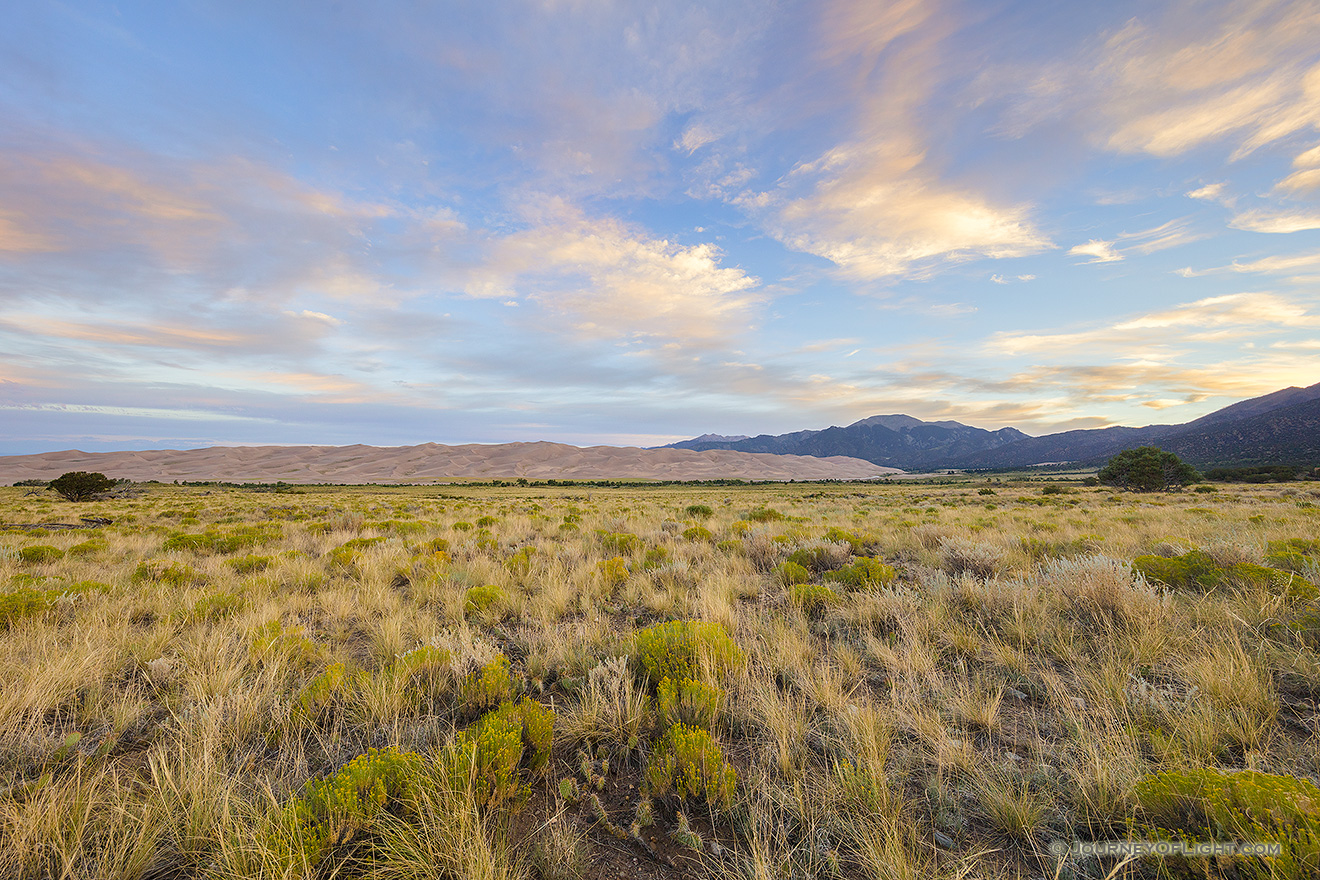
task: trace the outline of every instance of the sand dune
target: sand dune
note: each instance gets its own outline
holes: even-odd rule
[[[702,451],[601,446],[584,448],[547,442],[448,446],[431,443],[409,447],[309,446],[212,447],[203,449],[89,453],[74,450],[30,455],[0,457],[0,486],[27,479],[51,480],[68,471],[93,471],[137,481],[212,480],[239,482],[338,483],[425,483],[455,479],[644,479],[693,480],[722,479],[769,480],[860,479],[900,472],[847,456],[823,458],[716,450]]]

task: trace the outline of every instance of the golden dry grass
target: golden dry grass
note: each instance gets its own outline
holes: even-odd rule
[[[0,489],[0,678],[0,878],[302,877],[326,872],[276,857],[299,832],[282,818],[307,781],[324,777],[374,746],[437,754],[477,717],[463,682],[500,655],[510,658],[514,688],[557,712],[553,761],[522,795],[494,810],[478,809],[462,791],[435,790],[406,817],[387,815],[365,832],[375,862],[344,861],[337,876],[611,877],[615,875],[745,877],[1106,876],[1114,863],[1057,863],[1048,842],[1125,836],[1137,779],[1162,769],[1209,766],[1315,778],[1320,771],[1320,661],[1314,592],[1237,584],[1202,594],[1145,582],[1130,566],[1137,555],[1203,549],[1225,564],[1264,561],[1267,541],[1317,536],[1320,511],[1310,485],[1225,488],[1214,494],[1115,495],[1105,488],[1042,496],[1036,483],[916,485],[307,488],[284,494],[218,487],[146,486],[121,499],[76,506],[18,489]],[[628,662],[635,630],[675,618],[723,624],[747,659],[724,676],[714,736],[739,773],[736,803],[727,812],[658,800],[646,843],[613,834],[637,818],[645,764],[660,733],[654,698]],[[895,566],[895,582],[852,589],[833,582],[840,601],[812,614],[795,604],[775,567],[800,549],[836,568],[862,552]],[[309,709],[308,687],[333,664],[342,664],[352,683]],[[18,527],[94,514],[114,521],[101,529],[44,530]],[[421,645],[443,651],[443,664],[417,671],[399,664]],[[597,780],[606,823],[570,797]],[[64,551],[60,559],[25,563],[19,551],[40,544]],[[680,806],[703,849],[675,843]],[[180,534],[234,538],[229,546],[178,546]],[[1152,875],[1156,865],[1132,863],[1119,872]],[[708,505],[713,515],[687,516],[689,505]]]

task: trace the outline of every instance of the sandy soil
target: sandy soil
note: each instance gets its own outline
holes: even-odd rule
[[[601,446],[584,448],[547,442],[449,446],[431,443],[409,447],[311,446],[214,447],[201,449],[90,453],[75,450],[0,458],[0,486],[27,479],[51,480],[68,471],[95,471],[113,478],[139,481],[210,480],[241,482],[335,483],[424,483],[454,479],[645,479],[692,480],[725,479],[766,480],[860,479],[902,472],[854,458],[760,454],[721,450],[702,451]]]

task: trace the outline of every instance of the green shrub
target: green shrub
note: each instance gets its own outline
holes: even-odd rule
[[[610,559],[599,562],[598,568],[605,583],[611,587],[617,587],[625,584],[629,576],[628,564],[622,556],[616,556]]]
[[[787,561],[776,567],[776,573],[781,583],[786,586],[799,583],[804,583],[810,581],[810,573],[807,568],[794,561]]]
[[[1320,567],[1320,540],[1294,539],[1267,542],[1265,562],[1268,566],[1304,575],[1309,567]]]
[[[597,531],[603,549],[608,552],[620,555],[631,555],[640,550],[644,544],[637,535],[629,533],[613,533],[602,531]]]
[[[329,665],[322,673],[311,680],[301,691],[294,701],[294,718],[302,723],[317,724],[342,712],[355,701],[365,675],[359,671],[351,671],[340,661]]]
[[[166,539],[162,549],[166,551],[188,551],[200,554],[221,555],[229,554],[261,545],[277,538],[281,533],[268,527],[256,526],[244,526],[227,533],[211,530],[198,534],[178,534]]]
[[[460,522],[456,522],[452,525],[452,529],[459,531],[470,531],[473,527],[472,523],[461,521]]]
[[[49,483],[48,487],[70,501],[77,502],[91,500],[113,488],[116,483],[102,473],[75,471],[64,474]]]
[[[534,547],[528,546],[522,548],[510,556],[505,562],[505,567],[517,577],[524,578],[529,575],[532,567],[532,557],[536,551]]]
[[[314,666],[323,661],[324,650],[318,645],[305,637],[302,627],[285,628],[281,620],[275,619],[252,630],[250,652],[254,660],[259,663],[281,662],[298,669]]]
[[[357,538],[349,540],[339,547],[332,550],[329,556],[330,565],[351,572],[356,572],[362,557],[362,552],[370,547],[383,543],[385,539],[381,537],[373,537],[371,538]]]
[[[453,747],[446,753],[445,761],[454,789],[470,787],[477,805],[483,807],[498,804],[516,797],[519,791],[518,768],[523,755],[522,719],[511,703],[505,703],[499,709],[487,713],[459,735]]]
[[[712,532],[704,526],[696,525],[683,530],[682,535],[686,540],[696,542],[709,542],[713,540],[714,536]]]
[[[206,577],[187,564],[170,562],[158,559],[141,562],[135,570],[132,579],[135,583],[151,582],[167,584],[178,588],[204,584]]]
[[[516,705],[521,719],[526,764],[531,771],[539,773],[545,770],[548,766],[553,744],[555,714],[552,709],[543,706],[526,696]]]
[[[733,767],[725,761],[721,750],[706,730],[681,724],[674,724],[666,732],[654,750],[646,769],[646,782],[651,796],[663,797],[672,792],[681,800],[704,800],[713,810],[727,809],[732,805],[737,785],[737,774]]]
[[[107,543],[101,539],[89,539],[89,540],[79,543],[69,549],[68,554],[73,557],[80,558],[85,558],[93,556],[107,549]]]
[[[839,527],[832,526],[826,530],[825,537],[828,541],[848,544],[852,553],[859,556],[864,555],[868,546],[875,543],[875,539],[850,532]]]
[[[65,553],[62,549],[48,545],[32,545],[20,549],[18,554],[21,561],[28,564],[46,564],[55,562],[64,558]]]
[[[801,548],[792,552],[788,557],[788,561],[802,567],[810,572],[821,573],[835,567],[835,552],[829,547],[813,547],[811,548]]]
[[[1251,771],[1228,772],[1206,768],[1183,772],[1167,771],[1146,777],[1135,785],[1134,796],[1145,823],[1144,832],[1158,838],[1205,842],[1218,841],[1276,843],[1281,846],[1281,856],[1261,862],[1254,857],[1238,857],[1237,867],[1247,876],[1291,878],[1315,877],[1320,870],[1320,789],[1306,780]]]
[[[275,562],[271,556],[247,555],[233,558],[226,562],[236,574],[245,575],[262,572]]]
[[[743,664],[745,658],[742,652],[720,623],[693,621],[672,621],[655,625],[639,631],[634,636],[634,661],[652,682],[657,684],[665,678],[700,680],[703,669],[708,667],[713,674],[720,675]]]
[[[484,515],[477,519],[475,525],[481,528],[488,528],[496,524],[498,520],[496,517],[488,515]]]
[[[669,552],[667,548],[662,546],[648,548],[641,563],[641,570],[648,571],[665,566],[669,561]]]
[[[474,586],[464,592],[464,610],[465,616],[482,616],[496,606],[504,606],[508,600],[501,586],[493,585]]]
[[[227,592],[219,592],[204,597],[195,603],[188,616],[192,622],[216,622],[232,616],[245,607],[247,603],[246,599]]]
[[[710,506],[703,504],[691,504],[684,508],[684,513],[686,517],[695,519],[699,518],[703,519],[708,518],[713,515],[713,510]]]
[[[1149,580],[1158,581],[1174,588],[1210,592],[1221,586],[1236,584],[1247,586],[1278,586],[1288,582],[1288,577],[1276,570],[1249,563],[1220,564],[1204,551],[1193,550],[1179,556],[1168,558],[1152,555],[1142,555],[1133,560],[1133,568]]]
[[[0,594],[0,630],[7,630],[17,621],[43,613],[53,606],[53,596],[47,591],[37,590],[29,588],[21,588],[10,592]]]
[[[675,680],[666,677],[657,685],[657,709],[660,718],[666,726],[680,723],[709,730],[716,718],[725,694],[720,688],[690,679]]]
[[[890,584],[896,579],[896,569],[878,559],[867,557],[859,557],[852,563],[837,570],[824,572],[823,578],[828,581],[839,583],[850,589],[868,589]]]
[[[504,655],[500,654],[484,666],[466,677],[460,687],[460,700],[465,711],[470,715],[493,708],[510,699],[514,691],[510,662]]]
[[[794,605],[802,610],[804,614],[814,618],[821,616],[828,608],[838,604],[840,598],[829,586],[804,583],[789,585],[789,596]]]
[[[762,523],[780,520],[784,518],[783,514],[771,508],[759,507],[750,511],[746,514],[745,519],[750,522]]]
[[[289,806],[288,811],[307,865],[315,870],[365,832],[369,833],[385,813],[408,815],[415,810],[416,787],[426,778],[426,760],[419,755],[391,747],[383,750],[371,749],[342,767],[330,777],[310,782],[305,786],[303,795]]]

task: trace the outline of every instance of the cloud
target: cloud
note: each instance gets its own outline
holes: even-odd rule
[[[1084,244],[1074,246],[1068,252],[1070,256],[1089,256],[1093,258],[1086,263],[1102,263],[1120,261],[1124,259],[1122,255],[1115,250],[1111,241],[1093,239]]]
[[[1280,181],[1274,189],[1294,192],[1305,192],[1320,187],[1320,145],[1301,153],[1293,160],[1293,166],[1297,171]]]
[[[507,298],[515,293],[536,304],[543,316],[551,317],[561,332],[588,338],[673,340],[687,346],[720,344],[745,330],[760,297],[752,291],[760,282],[739,268],[721,266],[721,252],[711,243],[685,246],[651,236],[614,218],[592,218],[562,201],[550,200],[532,214],[529,228],[489,241],[484,264],[474,271],[466,289],[470,296]]]
[[[1215,202],[1221,201],[1226,184],[1222,182],[1205,185],[1189,192],[1185,193],[1186,197],[1201,200]]]
[[[979,102],[1006,104],[994,129],[1015,139],[1047,123],[1067,121],[1104,149],[1173,158],[1210,144],[1227,144],[1233,160],[1316,127],[1320,120],[1320,67],[1313,50],[1320,41],[1320,10],[1307,0],[1238,0],[1209,4],[1195,0],[1177,0],[1166,4],[1148,4],[1123,25],[1083,44],[1068,47],[1067,57],[1041,62],[1017,62],[984,68],[975,86]]]
[[[1284,234],[1315,229],[1320,229],[1320,211],[1301,209],[1254,209],[1237,214],[1229,224],[1233,228],[1249,231],[1276,234]]]
[[[1266,332],[1301,327],[1320,326],[1320,314],[1313,314],[1304,304],[1273,293],[1242,293],[1206,298],[1167,309],[1145,313],[1104,327],[1068,333],[1038,334],[1011,331],[994,333],[987,341],[986,348],[989,353],[1015,355],[1076,350],[1128,349],[1135,358],[1140,351],[1147,357],[1158,356],[1161,348],[1169,345],[1254,337]],[[1181,331],[1175,336],[1170,335],[1173,330]]]
[[[1201,145],[1230,138],[1237,140],[1236,159],[1262,146],[1315,126],[1320,120],[1320,67],[1310,50],[1320,41],[1320,11],[1307,2],[1241,0],[1210,7],[1197,3],[1180,3],[1146,20],[1134,19],[1106,41],[1096,75],[1104,85],[1102,113],[1113,124],[1106,143],[1121,152],[1145,152],[1160,156],[1175,156]]]
[[[1176,271],[1180,276],[1191,278],[1230,272],[1239,273],[1254,273],[1274,275],[1287,275],[1298,271],[1311,269],[1320,270],[1320,251],[1314,251],[1287,255],[1277,255],[1244,262],[1236,260],[1229,265],[1199,270],[1188,267]]]

